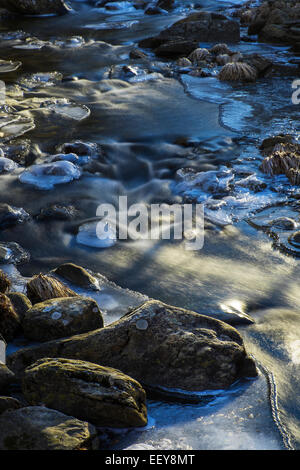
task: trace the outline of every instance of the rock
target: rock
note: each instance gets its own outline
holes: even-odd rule
[[[16,399],[11,397],[1,396],[0,397],[0,415],[4,412],[10,410],[14,410],[18,409],[22,407],[22,404]]]
[[[232,51],[228,48],[227,44],[223,43],[219,44],[216,44],[210,49],[210,53],[215,55],[217,56],[221,54],[223,54],[232,55]]]
[[[66,13],[70,11],[70,9],[63,0],[3,0],[2,5],[10,11],[24,15],[33,15],[56,14],[61,15]]]
[[[181,57],[183,58],[178,59],[176,65],[180,67],[190,67],[192,66],[192,62],[187,58],[185,57]]]
[[[9,290],[11,286],[11,282],[5,273],[1,270],[0,271],[0,293],[6,294],[8,290]]]
[[[78,266],[72,263],[67,263],[60,266],[53,270],[54,273],[72,283],[81,287],[85,288],[96,289],[97,287],[97,279],[92,276],[87,270],[80,266]]]
[[[71,297],[52,299],[34,305],[26,314],[23,320],[22,324],[25,336],[31,340],[40,341],[48,341],[54,339],[62,338],[94,330],[103,327],[103,319],[102,314],[96,302],[92,299],[79,296]]]
[[[30,258],[30,254],[25,250],[17,243],[13,242],[3,242],[1,243],[0,244],[0,264],[16,264],[23,263],[29,261]]]
[[[58,280],[51,276],[40,274],[33,277],[27,284],[27,295],[33,304],[45,301],[46,300],[62,297],[73,297],[77,296],[76,292],[75,292]]]
[[[147,53],[146,55],[142,50],[135,48],[130,51],[129,56],[132,59],[139,59],[144,60],[148,59]]]
[[[154,48],[157,56],[188,56],[192,51],[198,47],[199,42],[211,42],[217,40],[221,41],[236,42],[240,41],[240,31],[239,24],[223,15],[216,13],[202,12],[193,13],[186,18],[178,21],[168,28],[164,30],[157,36],[143,40],[138,44],[142,47],[149,47]],[[193,45],[192,49],[189,48]]]
[[[79,168],[71,162],[67,161],[54,161],[56,162],[41,164],[33,165],[26,169],[20,174],[19,178],[20,182],[26,184],[31,185],[41,190],[49,190],[53,189],[56,185],[61,184],[65,184],[77,179],[81,177],[81,172]]]
[[[257,76],[257,72],[254,68],[247,64],[240,62],[234,62],[236,63],[231,62],[224,65],[218,75],[218,78],[222,81],[235,81],[252,82],[256,80]]]
[[[288,0],[283,2],[279,1],[270,2],[265,0],[259,7],[254,9],[253,17],[248,29],[248,35],[254,35],[258,34],[259,41],[272,42],[281,42],[293,45],[299,41],[299,36],[300,32],[299,28],[300,14],[300,8],[298,0]]]
[[[275,175],[283,174],[287,176],[290,182],[294,185],[300,185],[300,144],[296,143],[277,143],[273,148],[267,155],[264,159],[260,167],[261,171],[268,174],[272,176]],[[265,142],[266,148],[267,150],[267,142]]]
[[[22,223],[29,218],[29,216],[24,210],[24,209],[11,206],[5,203],[0,203],[0,230],[19,223]]]
[[[167,11],[171,10],[174,6],[174,0],[158,0],[157,5],[160,8]]]
[[[35,405],[42,404],[77,418],[88,421],[99,426],[105,426],[122,428],[146,426],[147,422],[146,393],[138,382],[117,370],[78,360],[60,359],[50,359],[46,358],[38,361],[26,369],[23,380],[23,392],[28,402]]]
[[[224,65],[228,63],[232,62],[232,61],[231,57],[227,54],[221,54],[216,57],[216,63],[219,65]]]
[[[4,338],[8,342],[13,339],[20,328],[20,321],[18,316],[14,309],[12,304],[9,298],[5,294],[0,294],[0,332]]]
[[[12,292],[7,294],[7,296],[10,300],[12,304],[15,311],[19,317],[21,321],[22,321],[24,317],[27,312],[32,306],[32,304],[26,295],[22,293],[18,292]]]
[[[37,216],[37,219],[42,221],[51,219],[62,220],[70,220],[74,218],[78,215],[78,210],[73,205],[61,204],[50,204],[49,206],[42,208],[41,208],[40,212]]]
[[[9,385],[13,382],[15,376],[13,372],[8,369],[8,367],[0,362],[0,390],[1,392],[6,390]]]
[[[243,376],[256,376],[256,370],[254,362],[246,353],[241,336],[234,328],[220,321],[186,310],[164,304],[158,301],[148,301],[119,320],[102,329],[67,339],[47,343],[43,345],[19,351],[9,356],[8,363],[13,371],[21,375],[25,368],[41,357],[61,357],[85,360],[93,363],[118,369],[144,384],[189,390],[198,390],[226,388]]]
[[[292,135],[287,134],[277,134],[279,135],[269,137],[263,140],[259,148],[260,148],[261,152],[264,154],[268,155],[272,153],[274,148],[277,144],[293,143],[294,139]]]
[[[264,76],[272,69],[273,63],[268,59],[259,55],[260,54],[252,54],[245,57],[244,56],[243,62],[244,62],[255,68],[257,71],[258,76]]]
[[[189,60],[195,65],[201,65],[203,61],[206,61],[210,59],[211,55],[209,51],[207,49],[203,48],[197,48],[188,56]]]
[[[33,406],[31,407],[26,407],[16,410],[4,412],[0,417],[0,450],[73,450],[88,449],[93,447],[93,441],[96,437],[96,429],[90,424],[59,412],[42,406]]]

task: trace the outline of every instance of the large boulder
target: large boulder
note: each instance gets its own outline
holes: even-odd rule
[[[144,384],[154,386],[172,387],[190,390],[218,389],[228,387],[239,378],[245,376],[253,376],[257,374],[254,362],[246,353],[240,334],[230,325],[194,312],[170,306],[158,301],[149,301],[105,328],[71,338],[47,343],[43,345],[18,351],[8,358],[9,364],[13,371],[21,375],[25,368],[41,357],[61,357],[85,360],[94,363],[118,369]]]
[[[22,404],[17,399],[10,397],[4,396],[0,396],[0,415],[5,412],[5,411],[18,409],[22,407]]]
[[[13,372],[9,370],[7,366],[4,364],[0,363],[0,392],[5,391],[9,385],[13,382],[14,378],[15,377]]]
[[[248,33],[251,35],[258,35],[260,41],[271,42],[282,42],[294,45],[300,42],[300,29],[299,25],[300,21],[300,5],[298,0],[280,0],[278,1],[264,1],[259,7],[254,9],[253,17],[248,29]]]
[[[103,327],[103,319],[102,314],[95,300],[90,298],[79,296],[74,297],[69,297],[52,299],[35,304],[32,308],[28,310],[23,320],[22,324],[25,336],[31,340],[40,341],[44,341],[71,336],[77,334],[83,333]]]
[[[0,294],[0,332],[6,341],[7,342],[13,340],[17,333],[20,328],[20,320],[9,298],[4,294]]]
[[[23,392],[29,403],[36,405],[42,404],[65,413],[100,426],[119,427],[117,428],[146,426],[147,421],[146,395],[141,385],[136,381],[116,369],[102,367],[98,365],[78,360],[60,359],[50,359],[46,358],[38,361],[26,369],[23,381]]]
[[[67,13],[70,9],[63,0],[1,0],[1,6],[12,12],[24,15],[33,15],[56,14],[61,15]]]
[[[0,416],[0,450],[73,450],[88,449],[93,447],[93,442],[96,437],[96,430],[92,425],[43,406],[33,406],[5,412]]]
[[[156,54],[160,56],[172,56],[187,55],[197,48],[198,42],[211,42],[222,41],[234,43],[240,41],[240,30],[239,23],[220,14],[207,12],[198,12],[190,15],[186,18],[178,21],[168,28],[164,30],[157,36],[143,40],[138,44],[142,47],[150,47],[154,49]],[[179,48],[176,51],[176,42]]]

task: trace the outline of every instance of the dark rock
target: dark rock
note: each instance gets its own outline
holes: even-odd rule
[[[78,295],[73,291],[60,281],[51,276],[40,274],[33,277],[27,284],[27,295],[30,300],[33,304],[46,301],[46,300],[58,298],[63,297],[74,297]]]
[[[70,220],[74,218],[78,215],[78,210],[72,205],[56,204],[52,204],[42,209],[41,209],[39,214],[37,215],[37,219],[40,220],[47,220],[51,219],[64,220]]]
[[[7,294],[7,296],[10,300],[12,304],[15,311],[19,317],[21,322],[27,312],[32,306],[32,304],[26,295],[22,293],[18,292],[12,292]]]
[[[72,283],[81,287],[94,289],[97,288],[97,280],[90,274],[89,274],[87,270],[80,266],[78,266],[72,263],[67,263],[60,266],[53,270],[54,273]]]
[[[0,245],[0,264],[17,264],[21,263],[28,262],[30,258],[30,254],[25,250],[17,243],[13,242],[1,242]]]
[[[0,293],[6,294],[8,290],[9,290],[11,286],[11,282],[5,273],[1,270],[0,271]]]
[[[17,314],[14,309],[12,304],[9,298],[5,294],[0,294],[0,332],[4,338],[8,342],[13,340],[17,333],[20,328],[20,320]]]
[[[239,23],[220,14],[207,12],[198,12],[190,15],[186,18],[175,23],[167,29],[162,31],[158,36],[144,40],[138,44],[142,47],[149,47],[155,49],[156,55],[171,56],[189,55],[192,51],[198,47],[199,42],[211,42],[215,41],[238,42],[240,39],[240,30]],[[192,48],[188,50],[188,44],[193,44]],[[176,44],[178,44],[178,51],[176,54]]]
[[[146,395],[141,385],[136,381],[117,370],[78,360],[58,359],[47,359],[42,359],[26,369],[23,380],[23,392],[29,403],[34,405],[43,404],[48,407],[90,422],[99,426],[105,426],[123,428],[145,426],[147,421]]]
[[[261,150],[263,154],[271,154],[276,144],[293,143],[294,139],[292,135],[284,134],[280,134],[278,135],[269,137],[263,140],[260,146],[260,150]]]
[[[158,0],[157,5],[160,8],[167,11],[172,10],[172,9],[174,6],[174,0]]]
[[[67,337],[77,334],[88,332],[103,327],[103,319],[102,314],[95,300],[84,297],[78,296],[76,297],[71,297],[52,299],[34,305],[26,314],[22,323],[25,336],[30,339],[38,341],[47,341],[60,338]]]
[[[66,13],[71,10],[63,0],[2,0],[2,5],[7,9],[12,12],[24,15],[33,15],[56,14],[61,15]]]
[[[0,203],[0,230],[16,224],[21,223],[28,219],[29,215],[21,208],[14,207],[4,203]]]
[[[1,396],[0,397],[0,415],[6,411],[10,410],[14,410],[18,409],[22,407],[22,404],[16,399],[11,397]]]
[[[30,407],[26,407],[16,410],[4,412],[0,417],[0,450],[75,450],[88,449],[93,447],[93,442],[96,437],[96,430],[91,424],[79,420],[54,410],[41,406],[34,406]]]
[[[264,76],[271,70],[273,65],[272,61],[271,61],[265,57],[261,56],[258,54],[252,54],[244,57],[243,61],[256,69],[259,77],[263,77]]]
[[[9,385],[14,381],[15,376],[13,372],[8,369],[8,367],[0,362],[0,390],[1,392],[6,390]]]
[[[226,388],[243,376],[253,376],[257,374],[254,362],[246,353],[241,336],[234,328],[220,321],[189,311],[167,305],[157,301],[148,301],[116,322],[102,329],[89,333],[16,352],[7,358],[13,371],[21,374],[28,365],[43,357],[61,357],[79,359],[118,369],[144,384],[155,386],[173,387],[189,390],[200,390]]]
[[[132,59],[139,59],[144,60],[148,59],[147,53],[146,55],[142,50],[135,48],[131,50],[129,56]]]

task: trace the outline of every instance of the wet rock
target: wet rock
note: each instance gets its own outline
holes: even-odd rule
[[[8,357],[9,365],[13,371],[21,375],[26,367],[42,357],[61,357],[85,360],[104,366],[113,367],[118,369],[144,384],[189,390],[198,390],[226,388],[242,376],[253,376],[257,374],[254,362],[246,353],[241,336],[234,328],[220,321],[189,311],[167,305],[157,301],[148,301],[116,322],[102,329],[75,337],[58,341],[53,341],[40,346],[19,351]]]
[[[231,62],[223,66],[221,70],[218,75],[218,78],[222,81],[233,81],[252,82],[256,80],[257,76],[257,72],[254,68],[247,64],[240,62],[235,63]]]
[[[20,320],[9,298],[5,294],[0,294],[0,332],[4,338],[8,342],[13,339],[20,328]]]
[[[240,33],[239,24],[223,15],[217,13],[203,12],[198,12],[190,15],[186,18],[175,23],[167,29],[162,31],[158,36],[144,40],[138,44],[142,47],[152,47],[155,51],[156,55],[163,56],[188,56],[192,51],[198,47],[199,42],[209,42],[217,40],[232,42],[238,42],[240,38]]]
[[[167,11],[172,10],[172,9],[174,6],[174,0],[158,0],[157,5],[160,8]]]
[[[216,55],[216,56],[222,54],[232,55],[232,52],[227,45],[228,44],[222,43],[218,44],[216,44],[210,49],[210,53]]]
[[[14,410],[18,409],[22,407],[22,404],[16,399],[11,397],[1,396],[0,397],[0,415],[6,411],[10,410]]]
[[[58,147],[58,151],[66,154],[73,153],[79,156],[85,157],[86,156],[93,157],[97,157],[102,153],[102,149],[101,148],[98,144],[76,140],[77,141],[66,143]]]
[[[16,224],[22,223],[28,219],[29,215],[24,209],[11,206],[5,203],[0,203],[0,230]]]
[[[232,61],[231,57],[227,54],[221,54],[216,57],[216,63],[219,65],[226,65],[228,63],[232,62]]]
[[[60,281],[51,276],[40,274],[33,277],[27,284],[27,295],[30,300],[33,304],[46,301],[47,300],[62,297],[73,297],[78,295],[74,291],[69,288]]]
[[[258,35],[260,41],[271,42],[281,42],[293,45],[299,41],[300,35],[299,25],[300,17],[300,8],[298,0],[290,0],[286,1],[276,1],[272,2],[264,1],[258,8],[254,9],[254,13],[253,18],[249,26],[248,31],[248,35]]]
[[[271,152],[265,158],[262,163],[260,167],[261,171],[268,174],[272,176],[282,174],[286,175],[291,183],[295,185],[300,185],[300,144],[286,143],[279,143],[274,146]]]
[[[258,54],[250,54],[243,59],[243,63],[244,62],[255,68],[257,70],[258,76],[266,76],[267,73],[271,71],[273,65],[272,61]]]
[[[292,219],[288,217],[278,217],[278,218],[271,220],[267,225],[273,229],[286,230],[295,230],[297,227],[297,223]]]
[[[77,296],[78,297],[70,297],[53,299],[38,303],[28,310],[22,322],[25,336],[30,339],[37,341],[48,341],[54,339],[66,337],[98,329],[103,327],[103,317],[95,300],[89,298]]]
[[[23,263],[29,261],[30,257],[29,253],[23,249],[20,245],[14,242],[2,242],[4,243],[0,243],[0,264],[9,264],[7,263],[16,264]]]
[[[27,312],[32,306],[32,304],[26,295],[22,293],[18,292],[11,292],[7,294],[7,296],[11,302],[15,311],[20,319],[22,321],[24,317]]]
[[[195,65],[201,65],[203,61],[205,61],[209,60],[211,55],[209,51],[207,49],[203,48],[196,48],[189,56],[189,60]]]
[[[146,395],[141,385],[136,381],[117,370],[78,360],[58,359],[47,359],[42,359],[26,369],[23,380],[23,393],[30,404],[43,404],[48,407],[90,422],[99,426],[105,426],[122,428],[146,426],[147,422]]]
[[[63,0],[3,0],[2,5],[10,11],[24,15],[33,15],[56,14],[61,15],[67,13],[70,9]]]
[[[137,59],[144,60],[148,59],[147,53],[146,55],[142,50],[135,48],[131,50],[129,56],[132,59]]]
[[[78,215],[78,211],[75,206],[66,204],[62,204],[58,203],[59,204],[51,204],[48,206],[41,209],[39,214],[37,215],[37,219],[40,220],[47,220],[51,219],[64,220],[70,220],[74,218]]]
[[[93,442],[96,437],[96,430],[92,425],[43,406],[33,406],[5,412],[0,416],[0,450],[73,450],[88,449],[93,447]]]
[[[0,391],[2,392],[6,390],[9,385],[13,382],[15,376],[13,372],[8,369],[8,367],[0,362]]]
[[[85,288],[96,289],[97,287],[97,279],[90,274],[87,270],[80,266],[78,266],[72,263],[66,263],[61,265],[53,270],[54,273],[72,283],[81,287]]]
[[[293,143],[294,139],[295,138],[291,135],[281,134],[278,135],[269,137],[263,140],[259,148],[260,148],[261,152],[266,155],[271,154],[276,144],[277,145],[278,144]]]
[[[5,273],[1,270],[0,271],[0,293],[5,294],[9,290],[11,286],[11,282]]]
[[[176,63],[177,66],[182,67],[190,67],[192,66],[192,62],[187,58],[185,57],[181,57],[183,58],[178,59]]]

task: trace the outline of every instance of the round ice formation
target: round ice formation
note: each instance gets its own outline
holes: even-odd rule
[[[103,236],[99,237],[97,233],[97,222],[87,223],[82,225],[79,229],[76,239],[77,243],[87,246],[97,248],[107,248],[113,246],[116,242],[116,237],[115,230],[108,224],[105,231],[107,236],[103,237]]]
[[[36,165],[31,166],[28,170],[26,170],[21,174],[19,178],[21,182],[32,185],[40,189],[48,190],[53,188],[57,184],[67,183],[71,181],[80,177],[81,173],[78,167],[72,163],[68,161],[59,161],[48,164]]]
[[[15,162],[7,158],[3,157],[2,158],[0,154],[0,173],[7,172],[11,172],[15,170],[18,166]]]

